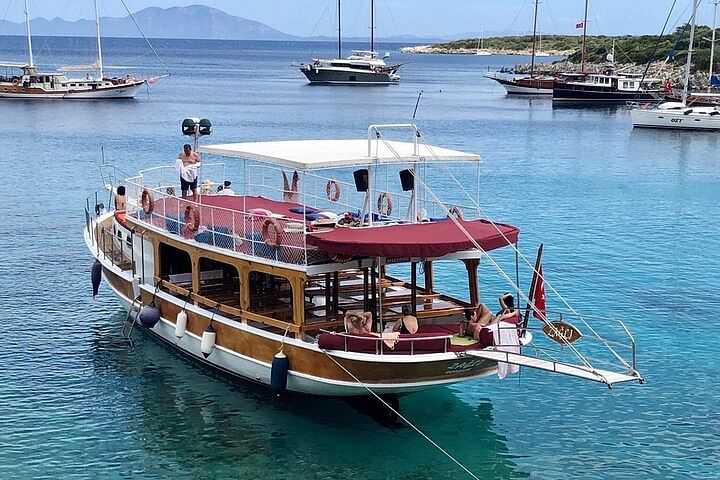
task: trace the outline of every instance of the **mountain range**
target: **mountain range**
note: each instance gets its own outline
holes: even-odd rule
[[[200,5],[164,8],[156,7],[149,7],[132,14],[146,37],[157,38],[211,39],[236,40],[301,40],[334,41],[334,37],[314,37],[308,39],[284,33],[263,23],[232,15],[215,8]],[[95,21],[86,19],[72,21],[56,18],[50,20],[43,18],[35,18],[31,20],[32,35],[45,36],[95,36]],[[100,17],[102,34],[106,37],[138,37],[139,33],[130,16],[120,18],[116,17]],[[25,23],[0,20],[0,35],[25,35]],[[399,42],[425,42],[444,39],[430,36],[422,37],[411,35],[397,35],[379,40]],[[345,41],[365,41],[365,38],[346,38]]]

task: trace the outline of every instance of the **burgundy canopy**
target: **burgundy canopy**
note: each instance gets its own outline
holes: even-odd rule
[[[450,220],[437,222],[395,225],[370,228],[336,228],[328,231],[312,232],[307,235],[307,243],[329,254],[348,256],[385,257],[396,258],[412,257],[435,258],[451,253],[475,248],[473,244],[459,228]],[[505,224],[493,224],[485,220],[461,221],[463,226],[472,237],[484,250],[488,251],[518,242],[519,228]]]

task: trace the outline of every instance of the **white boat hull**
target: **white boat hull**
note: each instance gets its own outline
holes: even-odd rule
[[[633,127],[638,128],[651,128],[666,129],[689,130],[702,130],[709,131],[720,130],[720,115],[696,114],[691,113],[685,114],[682,110],[674,111],[666,111],[655,109],[636,109],[631,110],[631,116]]]
[[[146,82],[141,82],[128,85],[121,85],[109,87],[103,87],[96,89],[72,90],[56,90],[58,91],[47,90],[43,92],[27,92],[20,88],[0,88],[0,98],[17,99],[52,99],[69,100],[76,99],[80,100],[97,99],[131,99],[135,98],[140,88]]]

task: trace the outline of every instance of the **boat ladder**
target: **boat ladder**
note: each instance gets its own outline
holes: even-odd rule
[[[137,321],[138,316],[142,307],[142,297],[143,296],[139,295],[133,299],[133,300],[123,323],[122,332],[122,336],[126,339],[132,343],[131,336],[132,332]]]

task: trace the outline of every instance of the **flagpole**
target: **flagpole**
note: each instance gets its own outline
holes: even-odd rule
[[[537,255],[532,278],[530,289],[528,296],[529,301],[526,306],[524,317],[522,323],[522,329],[521,329],[523,336],[525,336],[530,314],[533,308],[530,303],[530,301],[534,304],[536,299],[535,298],[535,290],[537,285],[538,279],[538,273],[540,269],[541,263],[541,259],[543,251],[543,244],[540,244]]]

